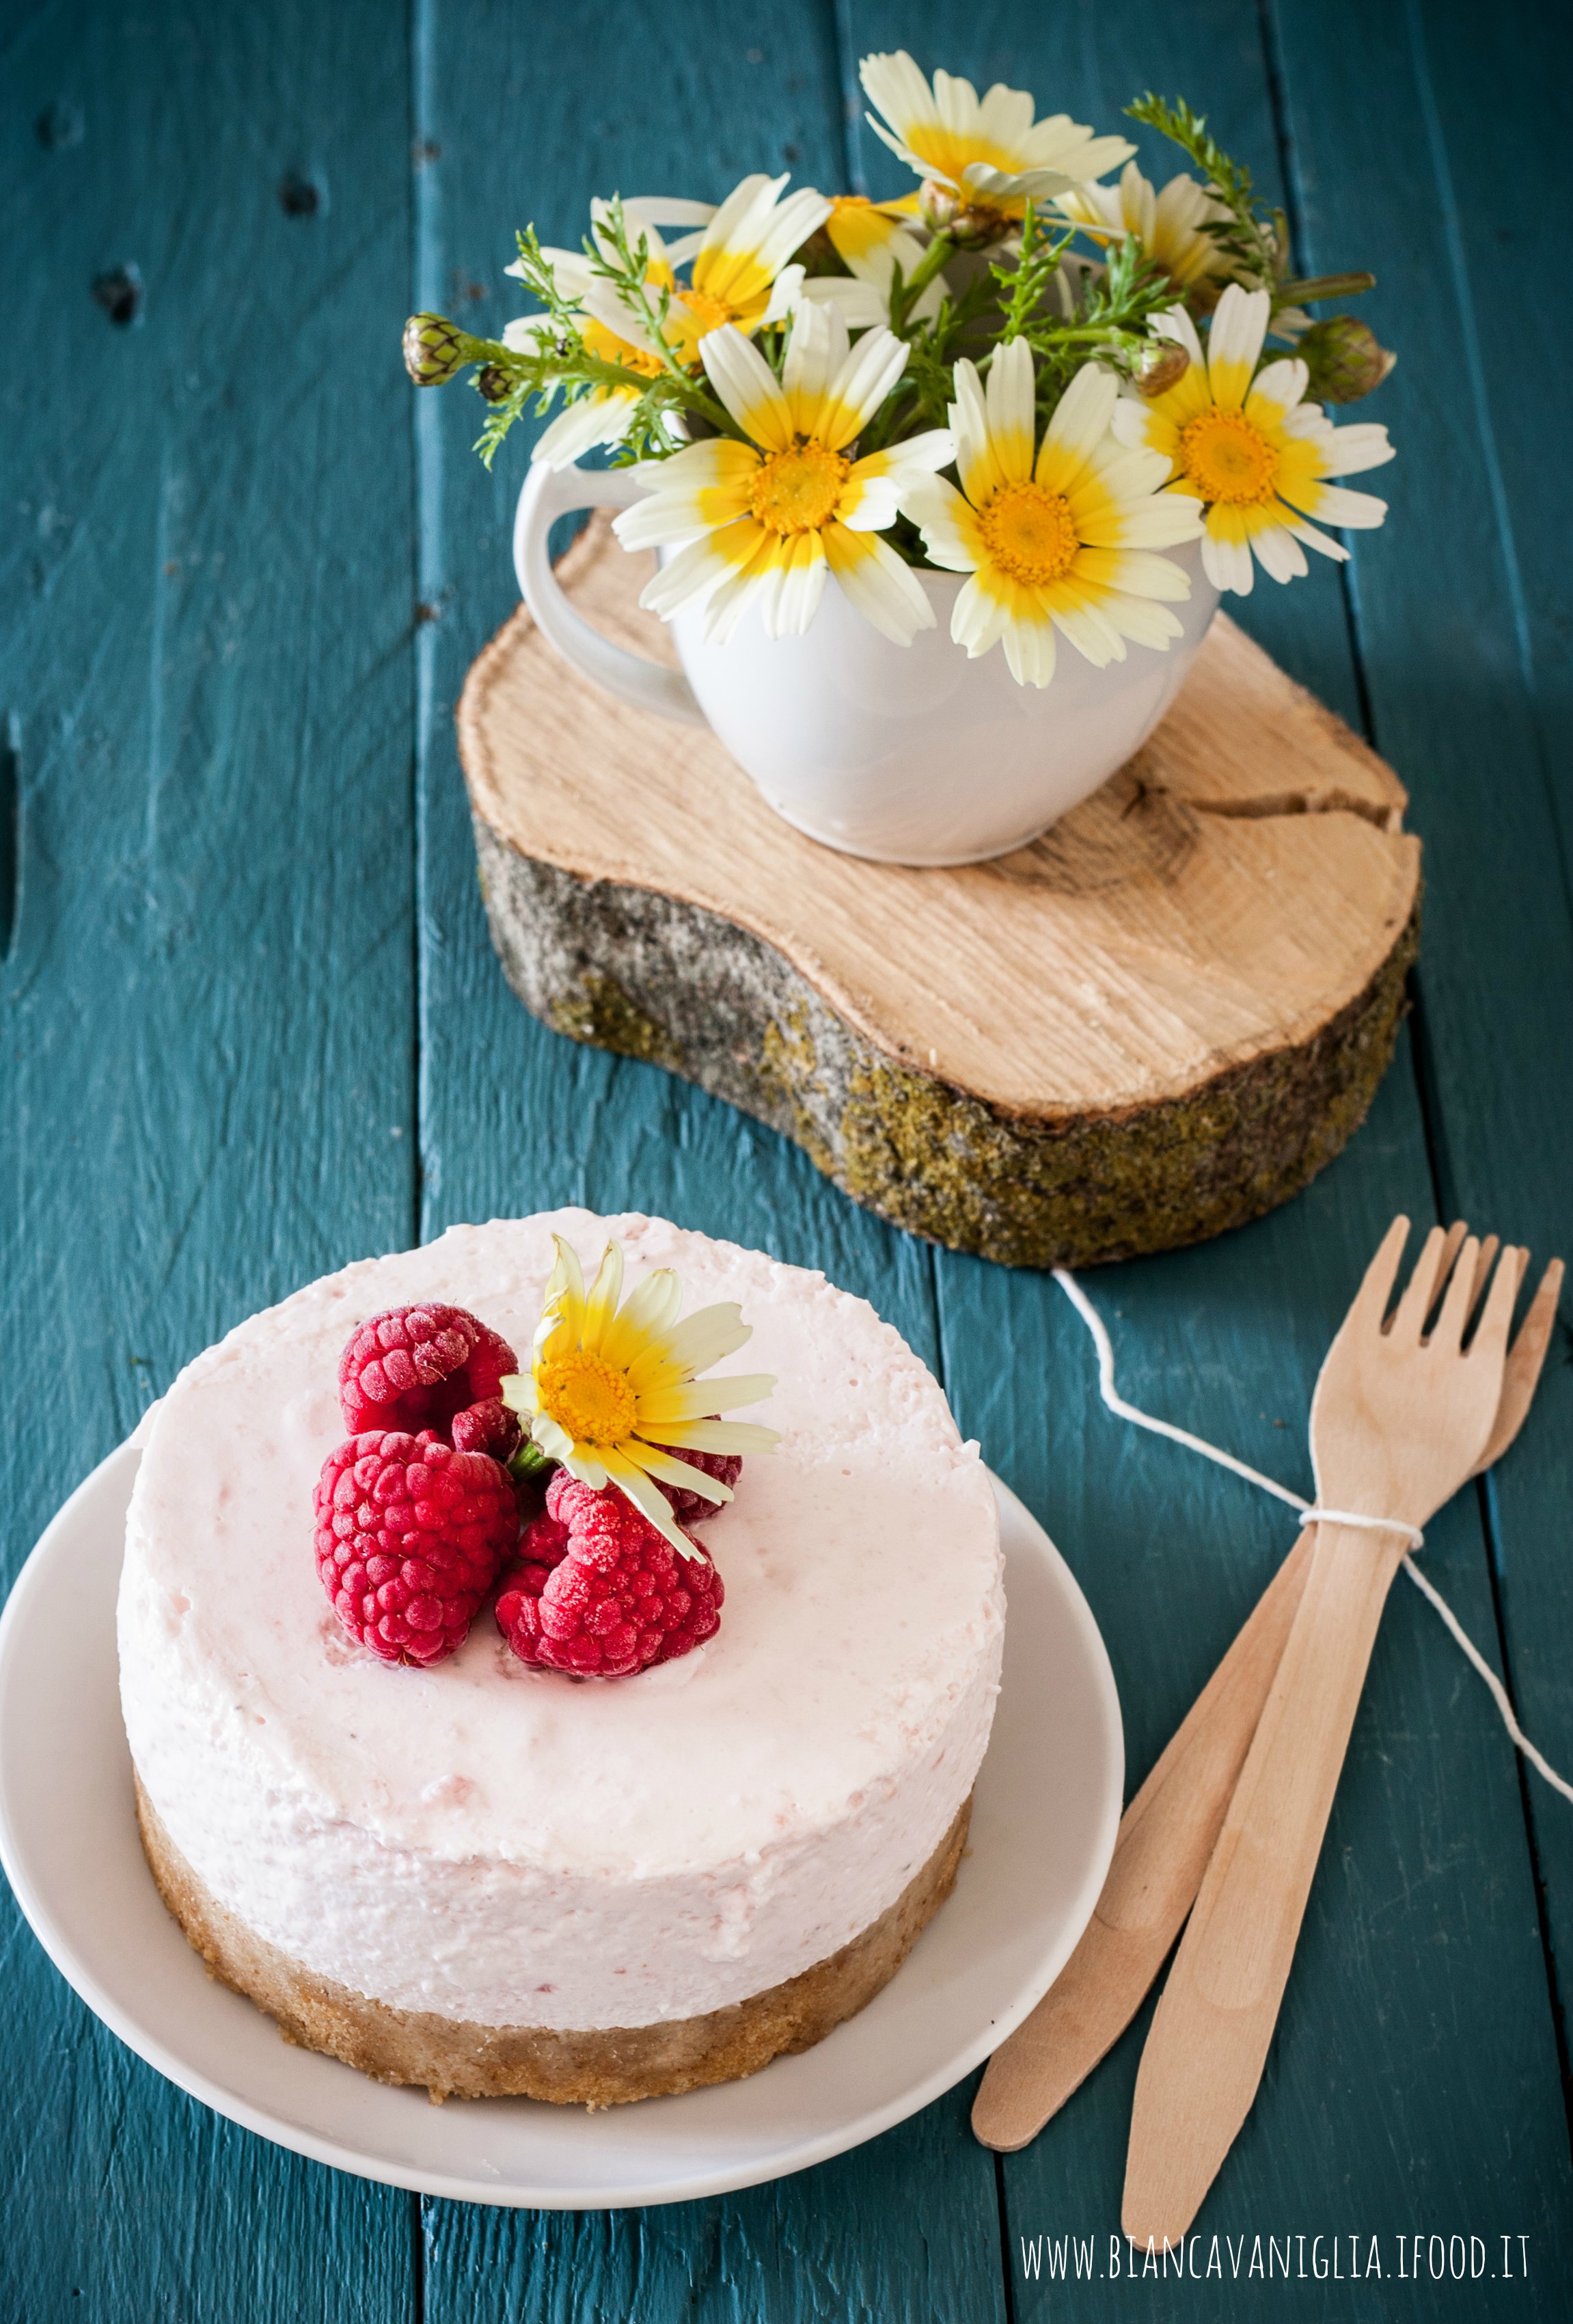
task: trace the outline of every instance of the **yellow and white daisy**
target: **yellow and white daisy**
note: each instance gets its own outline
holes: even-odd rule
[[[1098,179],[1130,158],[1136,148],[1122,136],[1098,137],[1063,114],[1036,121],[1032,96],[995,83],[980,100],[971,82],[938,71],[931,86],[907,51],[866,56],[859,66],[862,87],[882,119],[867,116],[877,135],[924,179],[947,189],[961,202],[1020,217],[1026,203]]]
[[[663,332],[664,341],[684,364],[696,364],[700,339],[728,324],[750,337],[768,323],[784,320],[791,310],[802,281],[802,269],[789,264],[795,252],[826,220],[832,205],[811,188],[780,198],[789,180],[756,174],[744,179],[713,213],[701,231],[673,245],[667,255],[671,264],[689,263],[689,281],[675,283]],[[658,354],[646,327],[620,300],[615,287],[603,278],[593,282],[584,301],[587,311],[611,328]]]
[[[766,323],[785,319],[801,286],[802,270],[786,264],[794,250],[824,221],[830,205],[810,189],[779,200],[787,178],[746,178],[719,208],[677,198],[638,198],[622,205],[629,227],[643,235],[647,246],[646,281],[655,306],[667,293],[664,343],[685,366],[696,367],[698,341],[706,332],[730,321],[750,336]],[[659,376],[667,363],[648,327],[586,254],[554,248],[544,251],[560,290],[579,309],[581,334],[590,353],[647,378]],[[540,434],[531,457],[560,470],[595,445],[616,443],[625,436],[641,391],[630,385],[597,388],[574,401]],[[549,332],[546,318],[530,317],[509,324],[503,344],[533,354]],[[592,203],[592,235],[605,258],[613,255],[606,232],[608,204]],[[698,228],[667,246],[658,230],[663,223]],[[675,269],[690,259],[692,280],[682,283]]]
[[[544,429],[533,447],[531,458],[555,469],[564,469],[593,447],[620,442],[626,434],[641,391],[631,386],[596,387],[570,402]],[[664,370],[663,358],[647,344],[637,344],[625,335],[629,318],[622,316],[620,329],[585,309],[599,279],[587,254],[547,247],[542,251],[562,295],[581,309],[579,328],[589,353],[649,379]],[[644,236],[648,253],[645,280],[654,294],[676,288],[671,257],[659,232],[660,224],[688,225],[711,214],[707,206],[674,198],[639,198],[622,205],[629,227]],[[511,320],[503,330],[503,344],[517,352],[534,355],[551,340],[551,324],[547,317],[532,316]],[[614,254],[606,233],[608,205],[599,198],[592,203],[592,234],[605,258]],[[523,270],[516,260],[505,272],[517,275]]]
[[[849,271],[847,275],[807,276],[802,286],[803,298],[837,307],[851,331],[870,327],[888,319],[891,286],[898,264],[905,281],[910,281],[924,255],[924,244],[911,229],[915,197],[880,205],[860,196],[833,197],[824,233]],[[910,319],[926,322],[937,315],[946,290],[938,277],[926,285],[910,309]]]
[[[715,1503],[731,1500],[732,1492],[668,1448],[742,1455],[772,1451],[778,1434],[757,1424],[724,1422],[715,1416],[767,1397],[777,1385],[772,1375],[733,1376],[703,1381],[696,1376],[743,1345],[751,1334],[734,1303],[713,1305],[678,1322],[682,1294],[676,1271],[664,1268],[647,1277],[621,1305],[624,1265],[620,1245],[609,1240],[588,1292],[577,1256],[562,1237],[554,1237],[557,1256],[533,1342],[530,1370],[501,1381],[502,1400],[524,1419],[531,1443],[593,1489],[613,1482],[683,1554],[695,1554],[654,1479],[687,1489]]]
[[[970,360],[955,365],[956,402],[949,409],[961,491],[938,476],[924,479],[903,493],[902,510],[918,524],[934,565],[972,576],[955,601],[951,634],[975,659],[1002,641],[1009,669],[1019,683],[1045,687],[1054,676],[1056,628],[1096,667],[1125,658],[1127,639],[1164,651],[1182,627],[1168,604],[1189,597],[1189,576],[1158,550],[1199,537],[1200,505],[1164,489],[1168,468],[1155,452],[1122,449],[1108,431],[1118,392],[1115,377],[1101,365],[1085,364],[1062,396],[1035,455],[1035,366],[1025,340],[998,346],[990,361],[987,392]]]
[[[752,604],[772,637],[805,632],[820,604],[828,569],[850,600],[882,633],[904,646],[935,616],[912,570],[876,535],[894,522],[905,487],[951,460],[953,447],[946,430],[932,430],[859,459],[854,441],[902,375],[909,349],[886,328],[872,328],[850,349],[846,323],[833,309],[805,303],[795,315],[779,383],[758,350],[732,326],[703,339],[700,354],[716,394],[749,440],[713,438],[636,471],[652,497],[615,519],[615,530],[627,549],[674,547],[679,551],[646,587],[639,602],[663,618],[702,606],[706,637],[724,640]]]
[[[1178,291],[1205,290],[1228,274],[1230,262],[1205,226],[1226,218],[1230,213],[1197,180],[1184,172],[1173,177],[1159,192],[1132,161],[1125,168],[1117,186],[1086,185],[1056,198],[1054,207],[1065,218],[1086,228],[1094,239],[1106,244],[1133,235]]]
[[[1252,590],[1254,558],[1280,583],[1308,571],[1302,543],[1340,561],[1349,553],[1310,520],[1356,530],[1379,527],[1387,511],[1384,500],[1324,481],[1380,466],[1394,456],[1384,426],[1360,422],[1335,429],[1319,405],[1304,402],[1308,369],[1299,358],[1281,358],[1256,371],[1271,315],[1271,294],[1235,285],[1225,289],[1212,319],[1205,353],[1190,317],[1179,307],[1159,319],[1158,327],[1186,347],[1190,366],[1173,389],[1149,401],[1122,399],[1112,423],[1121,442],[1160,453],[1171,463],[1172,493],[1199,496],[1207,506],[1201,553],[1204,568],[1216,586],[1245,595]]]

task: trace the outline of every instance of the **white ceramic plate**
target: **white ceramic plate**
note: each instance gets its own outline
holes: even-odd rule
[[[510,2206],[594,2209],[674,2202],[745,2187],[814,2164],[882,2133],[951,2088],[990,2052],[1047,1990],[1087,1924],[1113,1851],[1123,1789],[1123,1738],[1116,1686],[1099,1630],[1069,1569],[1025,1507],[998,1481],[1009,1600],[1004,1687],[956,1888],[890,1986],[820,2044],[742,2081],[593,2114],[515,2098],[430,2105],[423,2090],[388,2089],[327,2058],[287,2045],[253,2005],[210,1979],[159,1899],[140,1849],[117,1690],[115,1613],[126,1507],[139,1456],[128,1443],[100,1465],[57,1515],[23,1571],[0,1620],[0,1858],[28,1920],[58,1969],[97,2015],[139,2055],[189,2094],[267,2139],[349,2172],[437,2196]]]

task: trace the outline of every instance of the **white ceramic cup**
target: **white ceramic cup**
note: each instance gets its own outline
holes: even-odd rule
[[[1139,748],[1173,699],[1219,604],[1193,543],[1168,552],[1191,576],[1191,596],[1174,608],[1184,627],[1164,653],[1131,643],[1125,660],[1097,669],[1062,638],[1054,678],[1045,689],[1016,684],[998,647],[972,661],[949,635],[952,611],[964,575],[920,573],[937,621],[905,649],[887,640],[852,606],[829,576],[821,605],[806,633],[772,641],[750,611],[725,644],[705,643],[695,613],[673,619],[681,671],[643,659],[602,637],[567,602],[551,567],[547,539],[557,518],[592,507],[629,507],[645,496],[629,470],[553,470],[535,465],[519,499],[513,551],[520,589],[543,635],[588,678],[639,709],[713,729],[777,813],[823,844],[871,860],[928,867],[989,860],[1030,842],[1096,788]]]

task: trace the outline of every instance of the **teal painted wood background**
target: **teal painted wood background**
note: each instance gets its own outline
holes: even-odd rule
[[[0,14],[7,361],[0,368],[0,951],[5,1420],[0,1526],[9,1576],[57,1504],[189,1356],[245,1314],[327,1268],[474,1219],[567,1201],[652,1209],[813,1265],[873,1299],[943,1375],[961,1420],[1064,1548],[1109,1640],[1138,1781],[1287,1543],[1273,1507],[1096,1406],[1081,1330],[1050,1282],[927,1250],[844,1204],[795,1149],[683,1084],[547,1035],[510,997],[486,942],[453,741],[451,712],[469,659],[511,608],[507,530],[522,446],[488,480],[470,456],[474,401],[410,392],[396,355],[405,312],[434,305],[494,329],[514,310],[501,272],[518,221],[573,242],[593,191],[721,193],[748,168],[778,167],[830,189],[897,190],[902,175],[858,120],[856,56],[893,45],[1106,125],[1140,88],[1183,89],[1290,209],[1305,267],[1374,266],[1373,323],[1403,358],[1375,407],[1398,438],[1389,528],[1290,593],[1262,584],[1243,613],[1254,634],[1395,762],[1428,850],[1425,954],[1397,1063],[1349,1152],[1294,1205],[1222,1243],[1099,1276],[1127,1392],[1304,1489],[1303,1415],[1318,1362],[1364,1258],[1392,1212],[1468,1216],[1549,1253],[1573,1223],[1573,612],[1568,558],[1566,89],[1573,83],[1573,22],[1529,0],[683,0],[578,10],[527,0],[75,3]],[[556,2218],[423,2202],[297,2161],[189,2103],[131,2056],[76,2003],[5,1898],[0,1986],[0,2318],[23,2324],[162,2319],[694,2324],[1027,2324],[1065,2317],[1565,2317],[1573,2296],[1573,2192],[1562,1993],[1573,1951],[1573,1812],[1516,1766],[1482,1691],[1412,1591],[1387,1614],[1261,2098],[1199,2224],[1207,2234],[1306,2237],[1304,2280],[1108,2281],[1140,2025],[1032,2150],[999,2164],[970,2140],[965,2088],[858,2154],[748,2195],[646,2214]],[[1426,1557],[1554,1759],[1573,1765],[1573,1367],[1564,1327],[1523,1444],[1435,1526]],[[1395,2281],[1399,2236],[1513,2236],[1514,2281]],[[1021,2238],[1094,2237],[1099,2279],[1058,2285],[1023,2273]],[[1384,2279],[1348,2282],[1350,2236],[1380,2237]],[[1314,2236],[1341,2237],[1342,2282],[1309,2273]]]

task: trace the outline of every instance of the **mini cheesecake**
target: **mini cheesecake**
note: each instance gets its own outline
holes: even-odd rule
[[[184,1370],[153,1418],[129,1510],[118,1618],[122,1696],[146,1855],[168,1905],[212,1969],[274,2016],[286,2034],[385,2080],[471,2096],[517,2094],[597,2107],[737,2077],[821,2038],[887,1982],[952,1886],[998,1692],[1004,1611],[996,1503],[975,1444],[962,1444],[939,1386],[891,1326],[818,1275],[651,1219],[569,1211],[452,1231],[425,1249],[345,1268],[244,1323]],[[345,1635],[314,1569],[312,1491],[323,1462],[345,1434],[336,1391],[339,1354],[356,1326],[380,1310],[437,1298],[470,1310],[527,1356],[553,1262],[555,1232],[592,1268],[610,1234],[623,1245],[630,1288],[656,1267],[678,1270],[685,1311],[733,1299],[753,1330],[745,1361],[778,1383],[755,1416],[781,1434],[777,1452],[747,1458],[735,1497],[702,1527],[726,1590],[722,1628],[701,1647],[630,1676],[584,1679],[522,1664],[484,1606],[459,1652],[431,1668],[385,1665]]]

